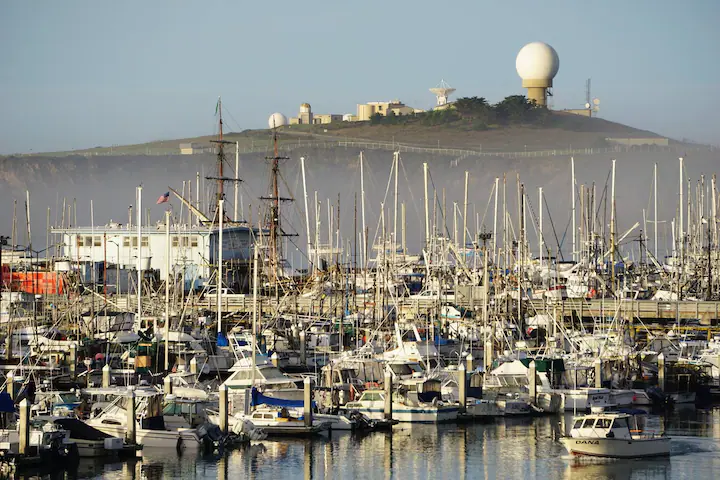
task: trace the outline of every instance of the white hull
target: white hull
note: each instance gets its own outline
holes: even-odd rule
[[[393,403],[392,419],[402,423],[437,423],[453,421],[457,419],[459,409],[458,405],[443,407],[409,407],[401,404]],[[352,408],[374,420],[384,420],[384,409],[380,408]]]
[[[136,431],[136,438],[137,442],[145,447],[172,448],[176,448],[180,445],[192,448],[197,448],[201,445],[200,440],[196,433],[193,429],[184,429],[176,431],[158,430],[151,430],[138,428]],[[120,425],[98,424],[90,424],[94,427],[107,434],[121,438],[125,438],[127,434],[127,430],[125,426]]]
[[[565,437],[560,440],[571,455],[578,455],[613,458],[636,458],[660,456],[665,456],[669,455],[670,449],[670,437],[661,437],[645,439],[635,439],[631,440],[616,438],[595,438],[591,437],[583,438],[577,438]]]
[[[635,391],[631,390],[611,390],[610,395],[610,403],[615,405],[622,406],[628,406],[632,405],[636,397]]]

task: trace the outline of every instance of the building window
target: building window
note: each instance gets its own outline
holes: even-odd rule
[[[130,237],[125,236],[124,238],[123,236],[123,247],[130,247]]]
[[[179,239],[177,236],[173,236],[172,239],[172,247],[177,248],[179,245]]]
[[[191,247],[198,247],[198,237],[196,236],[192,236],[191,239]]]
[[[78,235],[76,237],[77,246],[80,247],[84,246],[84,239],[82,236]]]
[[[98,247],[102,246],[102,237],[100,236],[95,236],[94,239],[94,244],[92,244],[96,247]]]
[[[91,236],[87,236],[85,237],[84,246],[91,247],[92,247],[93,243],[93,239]]]
[[[182,237],[182,246],[184,247],[188,247],[189,245],[189,238],[187,237]]]
[[[137,237],[133,236],[132,238],[131,236],[131,241],[132,247],[138,248],[138,244]]]
[[[149,239],[147,236],[143,236],[142,238],[141,236],[142,247],[148,247],[149,245]]]

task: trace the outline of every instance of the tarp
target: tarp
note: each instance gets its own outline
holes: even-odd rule
[[[303,408],[305,403],[301,400],[290,400],[266,396],[261,393],[257,389],[253,388],[251,394],[251,405],[256,406],[262,404],[290,408]],[[312,409],[316,408],[316,402],[312,401]]]
[[[73,418],[64,418],[60,419],[56,419],[54,423],[61,426],[65,430],[70,431],[70,437],[74,439],[89,440],[103,440],[107,438],[112,438],[112,436],[100,431],[80,420]]]
[[[217,346],[220,347],[225,347],[229,346],[229,344],[228,340],[224,334],[225,333],[219,332],[217,338]]]
[[[530,362],[534,360],[537,372],[550,372],[551,370],[555,373],[560,373],[565,371],[564,362],[562,359],[534,359],[528,357],[520,360],[525,366],[529,368]]]
[[[15,406],[13,400],[7,392],[2,392],[0,395],[0,412],[6,413],[11,412],[15,412]]]

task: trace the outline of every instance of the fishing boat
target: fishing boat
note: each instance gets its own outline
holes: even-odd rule
[[[625,413],[603,413],[575,417],[573,425],[569,435],[560,439],[570,454],[588,456],[612,458],[638,458],[662,456],[670,455],[670,437],[645,432],[639,428],[637,416]]]

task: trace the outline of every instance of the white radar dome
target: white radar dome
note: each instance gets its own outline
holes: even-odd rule
[[[533,42],[524,46],[519,52],[516,58],[516,69],[519,76],[524,80],[553,80],[559,69],[559,58],[557,52],[548,44],[541,42]]]
[[[270,129],[281,127],[287,125],[287,118],[283,114],[276,112],[271,115],[268,120],[268,124]]]

